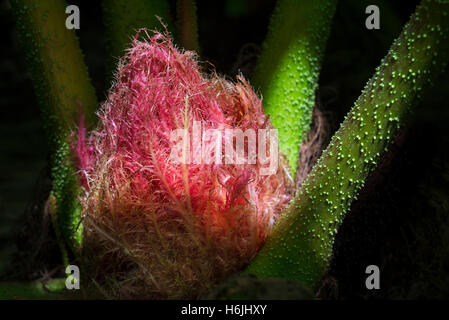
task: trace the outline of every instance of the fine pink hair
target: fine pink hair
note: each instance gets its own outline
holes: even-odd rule
[[[84,235],[83,256],[91,277],[112,296],[122,298],[195,298],[204,293],[214,284],[234,272],[241,270],[255,255],[270,232],[274,223],[289,202],[288,181],[282,159],[276,173],[271,175],[259,175],[260,164],[176,164],[170,161],[171,148],[170,133],[176,129],[191,129],[194,121],[201,121],[204,129],[266,129],[273,128],[263,110],[261,101],[241,75],[235,84],[215,74],[209,75],[202,71],[193,52],[177,50],[168,35],[155,33],[141,41],[136,38],[125,56],[120,61],[111,90],[99,113],[99,126],[88,134],[81,122],[76,140],[72,144],[79,168],[80,179],[85,192],[81,200],[84,218]]]

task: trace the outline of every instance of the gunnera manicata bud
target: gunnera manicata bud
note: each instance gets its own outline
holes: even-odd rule
[[[190,161],[173,162],[173,131],[181,129],[187,134],[194,135],[193,129],[200,124],[203,136],[208,129],[224,130],[229,129],[251,130],[272,129],[268,117],[264,114],[261,101],[246,81],[240,76],[235,84],[215,74],[207,74],[202,71],[193,52],[177,50],[168,35],[155,33],[141,41],[135,39],[127,53],[120,61],[112,87],[99,112],[99,126],[88,134],[81,122],[77,138],[71,145],[78,161],[79,172],[84,191],[82,198],[84,239],[81,255],[90,278],[109,296],[115,298],[196,298],[203,294],[214,284],[231,274],[244,268],[255,255],[278,217],[290,200],[288,176],[282,158],[273,174],[261,174],[262,162],[238,164],[226,162],[225,156],[218,156],[219,161],[195,163],[195,138],[190,139]],[[215,156],[216,149],[207,147],[203,140],[202,152]],[[266,154],[271,152],[271,140],[267,138]],[[235,152],[236,146],[232,137],[230,144]],[[183,148],[182,160],[189,157]],[[249,152],[248,146],[243,151],[246,156]]]

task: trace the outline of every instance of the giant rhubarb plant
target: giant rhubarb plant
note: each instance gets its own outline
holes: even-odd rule
[[[125,46],[129,48],[116,69],[114,83],[98,113],[99,125],[91,131],[81,120],[78,131],[73,125],[82,115],[88,124],[94,123],[94,97],[74,34],[63,28],[63,0],[46,1],[14,0],[12,4],[49,131],[52,148],[54,191],[51,198],[55,213],[55,229],[63,231],[62,248],[77,238],[79,245],[73,249],[83,263],[83,273],[88,275],[102,292],[113,297],[196,297],[216,282],[248,265],[247,272],[263,277],[279,277],[298,280],[311,287],[315,286],[326,269],[332,250],[333,239],[348,208],[398,129],[406,121],[408,112],[432,81],[445,67],[449,59],[449,2],[440,0],[423,0],[379,67],[299,191],[291,190],[301,141],[309,129],[320,65],[336,2],[331,0],[279,0],[253,79],[257,89],[262,92],[264,106],[247,81],[242,78],[233,83],[202,71],[193,52],[177,50],[168,34],[155,33],[125,44],[136,33],[129,29],[153,26],[153,14],[167,17],[165,2],[134,1],[140,5],[132,8],[125,2],[118,1],[124,9],[119,16],[108,0],[104,4],[112,55],[121,56]],[[276,175],[266,176],[259,174],[260,165],[170,163],[170,131],[180,128],[187,136],[199,122],[204,130],[221,128],[260,129],[279,128],[280,149],[288,160],[281,161]],[[179,0],[177,40],[188,49],[198,49],[195,3]],[[84,240],[76,234],[80,211],[84,214]],[[72,135],[72,158],[68,149],[70,132],[76,132],[76,138]],[[75,174],[71,159],[75,159],[79,175]],[[183,148],[181,155],[185,160],[188,155]],[[291,204],[283,210],[292,196]]]

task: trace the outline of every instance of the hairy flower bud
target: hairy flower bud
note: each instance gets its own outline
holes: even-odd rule
[[[99,113],[100,121],[98,128],[87,135],[81,124],[73,149],[77,157],[85,194],[82,199],[84,218],[84,242],[82,255],[88,267],[89,275],[100,285],[105,287],[112,296],[122,298],[196,298],[212,285],[231,273],[242,269],[255,255],[278,217],[289,201],[288,182],[282,160],[274,174],[262,175],[259,170],[263,166],[260,162],[239,164],[222,162],[218,163],[173,162],[170,158],[173,146],[171,134],[174,130],[183,129],[191,135],[195,121],[201,123],[203,132],[209,129],[228,129],[255,130],[273,128],[263,111],[261,101],[242,77],[235,84],[215,75],[207,75],[201,71],[194,52],[181,52],[175,48],[168,36],[156,33],[146,41],[134,41],[126,56],[121,60],[110,92]],[[194,150],[196,141],[189,139],[190,150]],[[221,142],[228,143],[235,147],[234,140]],[[248,155],[248,147],[243,152]]]

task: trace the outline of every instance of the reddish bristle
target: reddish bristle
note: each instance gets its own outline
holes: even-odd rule
[[[234,84],[215,75],[207,76],[201,72],[193,52],[179,52],[168,37],[156,33],[150,40],[142,42],[135,40],[127,55],[122,59],[116,75],[115,82],[101,110],[99,127],[86,138],[82,122],[75,147],[86,192],[82,202],[86,216],[84,254],[91,266],[92,275],[98,282],[108,287],[114,296],[128,298],[188,298],[197,297],[217,281],[245,266],[255,254],[271,230],[272,225],[289,200],[283,169],[278,169],[276,175],[259,175],[260,164],[173,164],[169,159],[171,149],[170,134],[172,130],[192,126],[194,121],[202,121],[203,129],[262,129],[272,127],[263,111],[261,101],[242,77]]]

